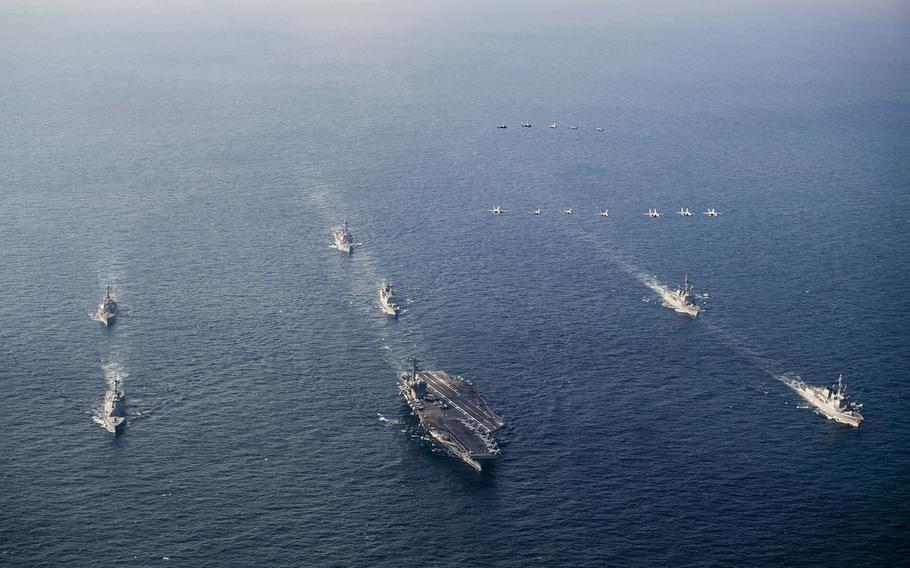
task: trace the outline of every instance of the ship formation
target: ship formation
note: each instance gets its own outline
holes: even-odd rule
[[[400,306],[394,301],[395,297],[391,283],[387,283],[381,287],[379,291],[379,301],[380,309],[385,313],[393,317],[397,318],[400,312]]]
[[[472,383],[460,377],[450,375],[443,371],[418,371],[416,359],[412,359],[412,369],[401,374],[398,381],[399,391],[418,420],[422,429],[432,438],[433,442],[451,456],[460,459],[478,471],[488,470],[501,453],[492,434],[506,424],[490,407],[483,397],[476,391]]]
[[[835,385],[818,387],[808,385],[801,381],[793,380],[787,381],[787,384],[828,419],[855,427],[858,427],[864,418],[859,411],[862,407],[862,404],[850,401],[844,384],[842,375],[839,375]]]
[[[658,290],[661,297],[668,306],[673,308],[676,312],[694,317],[698,316],[700,306],[696,303],[692,285],[686,274],[684,281],[680,287],[673,290],[667,290],[661,287]]]
[[[484,471],[493,465],[501,453],[493,434],[506,423],[496,414],[470,381],[440,370],[418,371],[416,358],[412,369],[401,374],[398,380],[398,390],[422,428],[437,445],[451,456],[459,459],[479,471]],[[826,417],[835,421],[857,427],[864,418],[859,411],[862,405],[849,400],[842,377],[838,377],[837,383],[829,387],[814,387],[797,380],[787,381],[788,385]],[[119,380],[109,386],[100,415],[94,417],[104,428],[115,435],[119,434],[126,425],[126,397]],[[667,306],[682,314],[697,317],[701,307],[696,302],[692,284],[686,275],[680,287],[672,290],[659,286],[654,286]],[[108,285],[97,310],[97,319],[105,326],[111,326],[117,318],[117,304]],[[386,314],[396,318],[400,312],[391,282],[386,282],[379,290],[379,307]],[[344,253],[351,254],[355,245],[346,220],[333,234],[335,246]],[[687,208],[681,208],[678,214],[682,216],[692,216]],[[504,210],[497,206],[489,211],[500,215]],[[660,214],[652,208],[646,215],[656,217]],[[717,212],[712,209],[705,214],[716,217]],[[610,214],[604,209],[599,215],[606,217]],[[569,207],[564,212],[569,215],[574,211]],[[539,216],[540,208],[531,212]]]
[[[108,286],[104,295],[97,309],[97,319],[106,327],[112,325],[116,319],[117,309],[117,304],[111,295],[110,290],[110,286]]]
[[[347,221],[344,221],[341,227],[334,231],[333,235],[334,237],[334,243],[337,248],[343,252],[350,254],[353,253],[354,247],[354,243],[353,238],[348,228]]]

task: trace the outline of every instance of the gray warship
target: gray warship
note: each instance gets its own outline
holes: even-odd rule
[[[101,425],[115,436],[121,432],[126,424],[126,399],[125,394],[119,383],[114,383],[106,393],[101,415],[100,420]]]
[[[850,401],[844,384],[842,375],[839,376],[836,383],[831,386],[817,387],[809,385],[800,380],[787,379],[786,383],[827,418],[854,427],[858,427],[864,418],[860,412],[862,404]]]
[[[487,470],[496,460],[501,452],[492,434],[506,424],[492,409],[475,389],[472,383],[460,377],[450,375],[443,371],[418,371],[415,358],[412,369],[401,374],[398,383],[399,391],[420,423],[421,427],[451,456],[460,459],[478,471]]]
[[[347,226],[347,221],[344,221],[341,227],[334,231],[334,242],[336,247],[343,252],[350,254],[353,252],[354,246],[353,238]]]
[[[700,307],[695,301],[692,286],[686,274],[683,283],[680,288],[671,291],[661,287],[659,289],[660,296],[668,306],[672,307],[676,312],[694,317],[698,316]]]
[[[400,312],[400,308],[397,303],[394,302],[394,291],[390,283],[387,283],[379,289],[380,309],[385,313],[393,317],[397,318]]]
[[[104,295],[97,309],[97,319],[106,327],[113,324],[116,318],[117,308],[117,304],[110,294],[110,287],[108,286]]]

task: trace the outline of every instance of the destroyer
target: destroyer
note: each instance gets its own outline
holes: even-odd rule
[[[110,287],[108,286],[104,295],[97,309],[97,319],[106,327],[113,324],[116,318],[117,308],[117,304],[110,293]]]
[[[353,252],[354,246],[353,238],[347,226],[347,221],[345,221],[341,227],[334,231],[334,242],[336,247],[343,252],[350,254]]]
[[[394,302],[394,292],[390,283],[387,283],[379,289],[379,294],[380,308],[384,313],[397,318],[400,312],[400,308],[397,303]]]
[[[862,407],[862,403],[850,402],[841,375],[839,375],[837,383],[831,386],[817,387],[811,386],[799,380],[788,380],[787,384],[820,412],[829,419],[852,426],[857,427],[864,418],[859,411]]]
[[[694,317],[697,317],[700,307],[695,301],[692,286],[686,275],[683,283],[681,287],[671,291],[661,287],[657,287],[661,297],[668,306],[673,308],[676,312]]]
[[[504,426],[504,421],[496,415],[470,382],[462,378],[449,375],[442,371],[417,371],[416,358],[413,362],[413,369],[400,375],[398,384],[400,392],[425,431],[451,456],[458,458],[479,471],[487,470],[501,453],[492,433]]]
[[[106,393],[100,421],[103,427],[116,436],[122,431],[126,423],[126,400],[124,392],[117,382]]]

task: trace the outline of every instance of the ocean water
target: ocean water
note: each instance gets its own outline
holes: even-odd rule
[[[910,303],[910,12],[899,3],[633,5],[503,3],[495,6],[372,4],[133,6],[89,2],[63,5],[8,4],[0,9],[0,521],[0,566],[664,566],[901,565],[910,555]],[[504,454],[492,473],[481,475],[421,443],[394,383],[408,356],[472,380],[509,424],[497,436]],[[841,372],[867,418],[859,430],[837,425],[807,409],[779,377],[793,374],[812,384],[831,383]],[[687,274],[708,297],[697,321],[662,307],[647,281],[676,284]],[[122,379],[131,415],[125,434],[114,439],[91,420],[113,377]],[[89,317],[109,283],[119,297],[122,318],[108,330]],[[397,322],[378,312],[377,287],[390,278],[407,307]],[[350,258],[331,248],[331,230],[347,218],[359,246]],[[642,216],[650,206],[665,213],[658,221]],[[689,206],[691,219],[671,214]]]

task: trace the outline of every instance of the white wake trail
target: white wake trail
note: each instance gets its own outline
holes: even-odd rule
[[[591,245],[591,250],[595,251],[607,260],[637,280],[643,285],[660,295],[670,292],[670,288],[660,283],[655,276],[642,269],[631,259],[618,250],[616,245],[608,236],[597,238],[580,228],[574,228],[575,236],[580,240],[585,241]]]
[[[122,386],[124,379],[129,376],[129,374],[125,366],[118,360],[113,360],[102,364],[102,368],[105,376],[108,388],[116,388]]]

